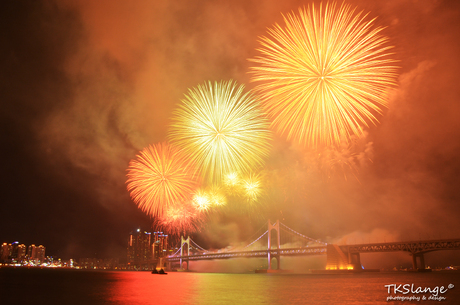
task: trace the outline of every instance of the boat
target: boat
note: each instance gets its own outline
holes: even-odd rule
[[[167,275],[167,273],[162,269],[159,270],[159,271],[155,269],[150,273],[155,274]]]

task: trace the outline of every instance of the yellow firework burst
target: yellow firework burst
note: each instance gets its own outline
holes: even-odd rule
[[[257,201],[261,193],[261,183],[260,176],[258,175],[250,175],[250,176],[242,180],[241,184],[244,191],[244,195],[247,200],[252,202],[253,201]]]
[[[220,183],[224,174],[236,171],[247,172],[262,165],[265,158],[269,152],[271,136],[269,130],[269,124],[263,113],[259,108],[259,103],[250,92],[243,93],[244,85],[237,86],[234,81],[213,83],[209,82],[192,89],[188,93],[178,109],[174,113],[169,135],[171,142],[187,152],[200,168],[207,181]]]
[[[226,185],[228,187],[236,187],[239,183],[239,178],[237,173],[236,172],[232,172],[227,174],[226,174],[224,178],[224,185]]]
[[[366,22],[367,16],[361,12],[357,13],[348,5],[327,4],[324,8],[321,4],[318,11],[314,6],[299,10],[299,15],[289,14],[284,17],[285,27],[278,25],[269,30],[270,38],[262,37],[260,41],[262,46],[259,50],[262,55],[250,60],[259,65],[251,68],[252,81],[260,82],[255,89],[261,94],[263,105],[277,131],[298,142],[315,147],[322,145],[338,145],[341,139],[348,139],[353,135],[362,136],[364,126],[377,122],[375,115],[381,113],[381,108],[387,106],[388,90],[396,85],[396,68],[388,50],[392,47],[386,45],[388,38],[381,35],[382,27],[373,27],[374,19]]]
[[[127,188],[132,198],[138,205],[141,210],[152,216],[161,216],[165,210],[169,209],[179,203],[190,199],[194,191],[198,184],[198,177],[195,175],[196,171],[191,162],[177,149],[166,143],[150,146],[141,151],[136,158],[130,161],[127,177]]]
[[[205,189],[198,189],[193,197],[192,203],[197,210],[202,212],[207,211],[212,207],[218,206],[222,206],[226,204],[226,199],[225,195],[221,192],[221,188],[215,185],[214,185],[209,188],[205,190]]]
[[[212,204],[208,194],[203,190],[201,189],[199,189],[195,194],[193,197],[193,201],[192,202],[195,208],[199,211],[207,211],[210,209],[211,205]]]

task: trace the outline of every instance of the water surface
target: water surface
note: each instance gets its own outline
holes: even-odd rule
[[[417,287],[455,286],[439,296],[447,298],[441,302],[425,300],[407,302],[391,300],[391,304],[460,304],[460,273],[452,272],[406,273],[385,272],[338,275],[300,274],[241,274],[168,272],[168,275],[153,275],[149,272],[104,272],[75,270],[25,269],[0,268],[0,304],[7,304],[388,304],[387,297],[396,295],[392,292],[388,294],[387,284],[413,284]],[[422,294],[409,293],[405,296],[422,296],[430,297],[430,293]],[[401,292],[396,296],[404,296]]]

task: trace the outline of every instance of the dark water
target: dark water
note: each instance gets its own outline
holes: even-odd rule
[[[0,304],[384,304],[388,303],[393,304],[460,304],[460,273],[450,272],[410,273],[374,273],[341,275],[287,274],[233,274],[211,273],[189,273],[171,272],[167,275],[153,275],[148,272],[103,272],[74,270],[26,269],[16,269],[0,268]],[[443,294],[438,294],[446,299],[440,301],[387,301],[387,296],[395,296],[394,292],[388,293],[388,288],[384,286],[390,284],[414,284],[414,289],[418,287],[455,286]],[[431,293],[409,293],[405,295],[398,292],[397,296],[410,296],[429,297]]]

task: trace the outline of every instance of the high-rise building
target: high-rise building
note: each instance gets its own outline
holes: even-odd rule
[[[28,247],[16,241],[12,243],[3,243],[0,248],[0,262],[18,264],[22,264],[28,260],[30,261],[34,261],[35,264],[44,263],[46,259],[45,254],[45,250],[46,248],[42,245],[38,246],[38,247],[33,244]]]
[[[11,244],[12,249],[11,250],[11,254],[10,258],[11,262],[15,263],[19,262],[17,260],[18,254],[18,250],[19,242],[17,241]]]
[[[151,246],[152,242],[151,233],[149,232],[139,230],[130,233],[128,245],[128,263],[140,263],[145,262],[152,259],[152,251]]]
[[[45,262],[45,252],[46,248],[42,245],[40,245],[37,250],[37,254],[36,259],[41,263]]]
[[[32,260],[33,255],[35,247],[37,247],[33,244],[31,245],[29,245],[27,252],[27,258],[30,260]]]
[[[33,244],[28,247],[28,253],[27,253],[29,260],[35,261],[35,263],[43,263],[45,260],[45,252],[46,248],[43,245],[37,246],[34,244]]]
[[[26,250],[26,246],[24,244],[20,244],[16,241],[17,242],[9,243],[3,243],[0,250],[0,260],[1,262],[10,263],[22,263],[25,259]]]
[[[154,232],[154,239],[152,247],[153,258],[156,259],[160,258],[166,255],[167,255],[169,248],[168,239],[168,235],[163,234],[163,232]]]
[[[18,249],[17,254],[17,261],[18,263],[22,263],[25,260],[26,256],[26,246],[23,244],[19,244],[17,248]]]
[[[12,244],[4,243],[3,242],[1,249],[1,261],[5,263],[10,261],[12,254]]]

